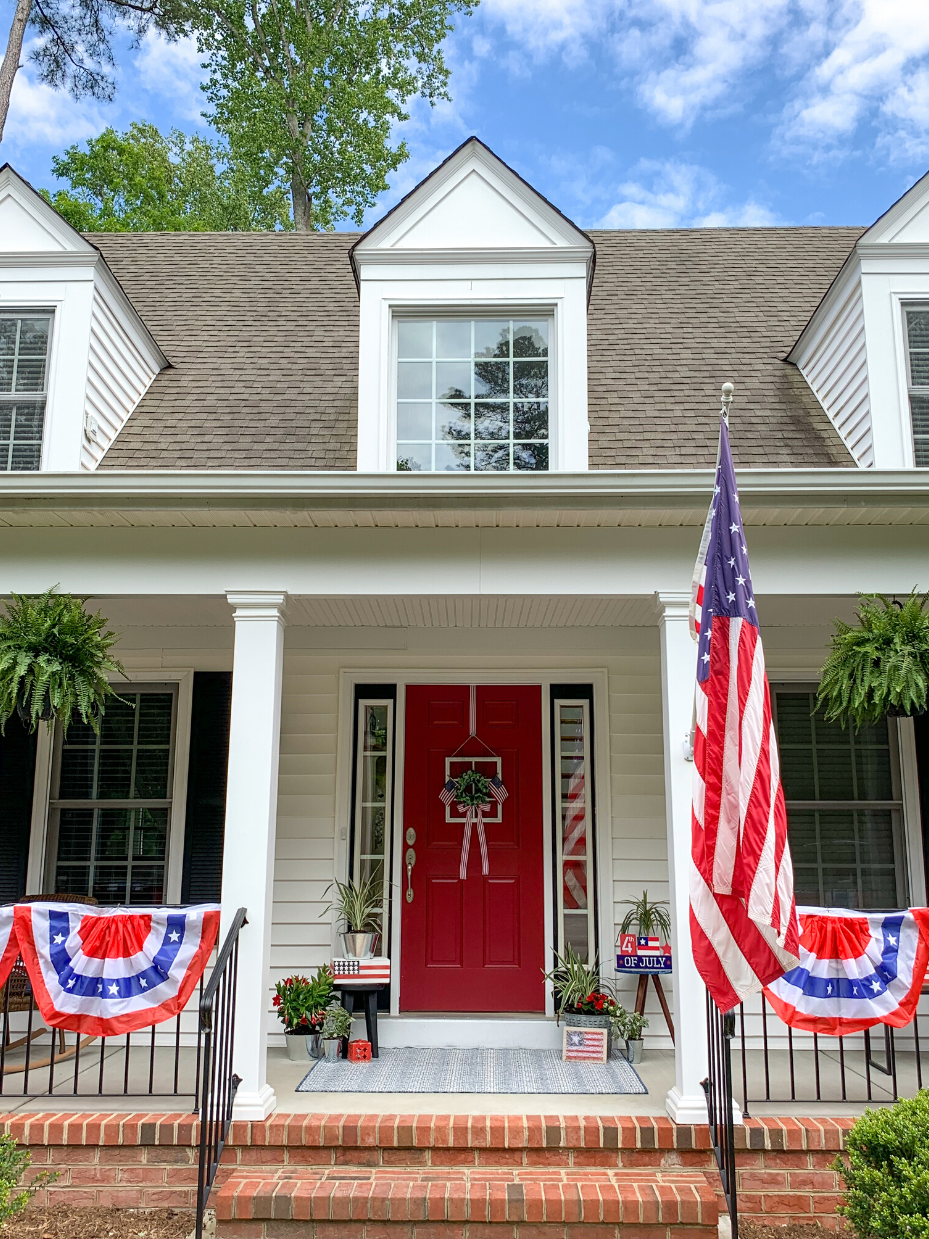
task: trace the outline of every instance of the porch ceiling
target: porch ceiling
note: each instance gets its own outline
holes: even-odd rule
[[[708,470],[650,471],[476,475],[215,471],[0,474],[0,527],[158,527],[459,528],[530,527],[592,528],[702,525],[713,476]],[[739,477],[743,515],[747,525],[920,525],[929,523],[929,470],[810,469],[806,470],[740,470]]]

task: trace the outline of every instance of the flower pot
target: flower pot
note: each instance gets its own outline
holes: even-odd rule
[[[322,1058],[325,1052],[323,1040],[320,1033],[313,1033],[306,1035],[305,1039],[307,1051],[310,1059],[317,1060]]]
[[[330,1061],[336,1061],[340,1058],[341,1044],[341,1038],[326,1038],[323,1041],[325,1060]]]
[[[27,727],[31,725],[30,702],[30,695],[20,692],[16,698],[16,712],[21,722]],[[40,720],[48,722],[53,718],[53,711],[48,692],[46,691],[39,716]]]
[[[644,1039],[638,1039],[634,1040],[626,1039],[626,1056],[629,1063],[634,1065],[641,1064],[643,1057]]]
[[[309,1058],[307,1041],[310,1039],[304,1033],[292,1032],[285,1032],[285,1044],[289,1061],[305,1061]]]
[[[577,1012],[565,1012],[562,1018],[567,1027],[595,1029],[607,1029],[609,1034],[608,1045],[607,1049],[610,1050],[612,1041],[611,1024],[610,1017],[604,1014]]]
[[[380,937],[378,932],[350,932],[341,933],[343,949],[347,958],[369,959],[373,957]]]

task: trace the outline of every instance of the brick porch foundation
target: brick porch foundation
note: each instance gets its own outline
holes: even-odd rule
[[[646,1117],[276,1115],[265,1121],[234,1123],[211,1200],[217,1211],[219,1239],[503,1239],[612,1239],[621,1232],[624,1239],[709,1239],[716,1231],[719,1184],[707,1128]],[[0,1129],[31,1148],[34,1168],[60,1171],[57,1181],[37,1202],[185,1208],[195,1207],[198,1122],[187,1114],[73,1114],[0,1115]],[[749,1118],[736,1132],[740,1214],[769,1223],[814,1221],[837,1228],[841,1183],[832,1165],[853,1119]]]

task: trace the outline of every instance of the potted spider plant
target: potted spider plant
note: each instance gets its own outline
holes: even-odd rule
[[[591,963],[584,961],[569,942],[563,954],[555,953],[555,967],[543,977],[553,985],[556,1004],[556,1022],[564,1021],[567,1027],[612,1028],[612,1022],[620,1008],[613,996],[604,991],[600,977],[599,961],[595,958]]]
[[[107,677],[108,671],[126,675],[123,668],[110,652],[118,637],[106,628],[107,619],[85,611],[84,600],[56,592],[54,587],[39,595],[13,595],[0,619],[0,732],[15,711],[31,733],[42,720],[50,725],[57,719],[65,731],[75,713],[97,732],[109,698],[117,695]]]
[[[324,894],[335,888],[335,896],[323,911],[322,916],[335,910],[337,921],[344,923],[345,929],[340,934],[346,958],[372,959],[377,948],[384,905],[383,881],[376,873],[358,882],[351,878],[344,883],[335,878]]]
[[[329,1061],[334,1061],[339,1058],[343,1040],[349,1036],[351,1031],[352,1017],[350,1012],[342,1005],[337,997],[332,997],[326,1010],[321,1032],[325,1049],[325,1058]]]
[[[914,589],[904,602],[878,594],[861,595],[856,625],[835,619],[830,653],[823,666],[816,704],[826,722],[839,722],[843,728],[850,722],[857,728],[876,723],[886,716],[909,716],[926,712],[929,686],[929,614],[926,609],[929,595],[921,595]]]
[[[642,897],[623,901],[629,908],[619,928],[620,936],[634,932],[639,936],[649,937],[654,936],[661,937],[665,943],[669,940],[671,932],[671,924],[668,901],[650,901],[647,890],[643,890]]]

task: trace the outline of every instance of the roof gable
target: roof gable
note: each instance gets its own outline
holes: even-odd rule
[[[59,253],[64,252],[94,254],[94,248],[7,163],[0,167],[0,232],[3,253]]]
[[[929,173],[927,173],[899,198],[864,234],[859,245],[878,244],[929,243]]]
[[[476,138],[470,138],[415,188],[359,241],[355,249],[359,258],[375,250],[500,250],[581,248],[590,253],[593,248],[590,239]]]

